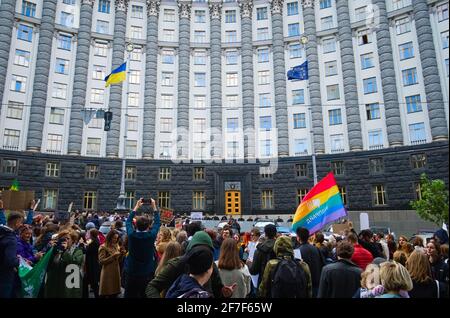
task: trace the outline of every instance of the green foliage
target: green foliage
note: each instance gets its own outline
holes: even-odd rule
[[[420,183],[421,185],[421,199],[410,203],[413,209],[415,209],[420,217],[427,221],[431,221],[441,227],[443,223],[448,224],[449,212],[449,193],[444,182],[440,179],[432,180],[427,177],[426,174],[422,174]]]

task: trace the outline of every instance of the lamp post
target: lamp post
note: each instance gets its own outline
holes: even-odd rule
[[[130,209],[126,206],[125,183],[126,157],[126,147],[128,124],[128,103],[129,87],[129,83],[130,65],[129,65],[131,53],[134,51],[134,46],[131,42],[126,45],[127,57],[127,62],[126,66],[127,70],[127,78],[126,76],[127,84],[127,93],[125,111],[124,135],[123,141],[122,168],[120,193],[117,199],[116,211],[127,211]]]
[[[316,185],[318,181],[317,179],[317,175],[316,156],[314,142],[314,133],[312,127],[312,106],[311,104],[308,108],[310,125],[311,145],[312,156],[313,172],[314,185]],[[309,42],[309,38],[305,35],[302,35],[299,42],[305,46]],[[309,93],[309,78],[308,81],[308,87],[307,85],[308,91],[308,95]]]

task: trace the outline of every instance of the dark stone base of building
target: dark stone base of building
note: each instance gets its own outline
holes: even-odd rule
[[[271,175],[263,177],[260,173],[261,163],[215,163],[211,164],[193,163],[175,164],[171,161],[155,160],[127,160],[127,166],[136,166],[136,179],[126,182],[126,191],[135,191],[135,197],[157,197],[159,191],[170,191],[170,206],[177,213],[188,213],[193,211],[193,191],[205,191],[205,213],[222,215],[225,211],[225,186],[231,182],[241,187],[241,214],[251,215],[270,214],[293,214],[297,206],[297,189],[310,189],[313,185],[313,172],[311,157],[278,158],[277,171]],[[448,141],[428,144],[376,150],[317,156],[317,171],[319,180],[335,167],[343,165],[343,175],[335,175],[339,187],[345,187],[347,207],[349,211],[398,210],[411,210],[410,202],[416,198],[415,184],[419,182],[421,173],[426,173],[429,177],[443,179],[448,186]],[[88,191],[96,191],[96,209],[100,211],[109,211],[115,208],[120,189],[121,173],[121,159],[114,159],[51,155],[39,153],[17,152],[0,150],[2,165],[0,177],[0,187],[9,188],[13,180],[17,179],[22,190],[35,190],[37,198],[42,198],[45,189],[58,189],[57,209],[66,210],[70,202],[74,202],[74,209],[82,210],[84,193]],[[376,205],[373,188],[377,185],[382,185],[385,191],[385,205]],[[273,209],[262,209],[262,193],[266,190],[272,190],[273,198]],[[46,177],[47,162],[57,162],[60,166],[59,177]],[[98,178],[89,180],[86,175],[86,165],[99,165]],[[369,160],[382,157],[382,172],[370,172]],[[3,163],[8,159],[17,160],[17,166],[13,174],[5,171]],[[426,162],[423,167],[414,168],[413,155],[426,155]],[[194,167],[205,167],[205,179],[200,181],[194,180]],[[161,167],[171,167],[170,180],[158,180]],[[296,165],[307,164],[307,176],[297,176]]]

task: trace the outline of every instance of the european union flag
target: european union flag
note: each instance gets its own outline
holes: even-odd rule
[[[289,80],[300,80],[300,81],[309,79],[308,70],[308,61],[305,61],[304,63],[298,66],[293,67],[292,69],[287,72],[288,81]]]

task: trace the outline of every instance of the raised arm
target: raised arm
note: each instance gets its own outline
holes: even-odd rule
[[[30,206],[25,223],[26,224],[31,225],[33,220],[34,212],[35,200],[32,200]]]
[[[151,199],[151,206],[154,212],[154,221],[151,232],[150,233],[151,237],[156,237],[159,231],[160,227],[160,215],[159,211],[156,206],[156,203],[154,199]]]
[[[141,197],[137,202],[133,210],[134,211],[131,211],[126,221],[126,226],[127,234],[128,236],[132,234],[134,231],[133,224],[132,226],[133,219],[135,215],[137,210],[143,205],[143,200]]]

